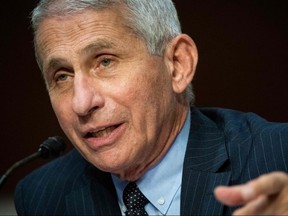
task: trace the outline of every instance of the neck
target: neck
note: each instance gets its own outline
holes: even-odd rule
[[[166,133],[166,138],[164,139],[160,135],[157,141],[161,140],[165,140],[162,143],[162,149],[161,147],[157,153],[151,158],[145,158],[149,161],[143,161],[136,166],[119,174],[119,172],[117,175],[120,179],[130,181],[136,181],[142,177],[147,171],[158,164],[165,156],[171,146],[173,145],[174,141],[180,132],[184,125],[187,117],[189,107],[187,106],[181,106],[177,113],[176,114],[173,123]]]

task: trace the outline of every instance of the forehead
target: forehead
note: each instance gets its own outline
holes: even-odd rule
[[[60,51],[67,47],[74,48],[88,46],[92,41],[95,45],[95,40],[102,40],[102,45],[105,44],[104,40],[114,40],[114,43],[121,43],[123,40],[125,35],[132,35],[132,31],[127,26],[120,10],[112,9],[104,10],[99,11],[91,10],[86,10],[71,15],[67,15],[59,17],[50,17],[43,20],[40,24],[35,36],[36,51],[40,59],[46,58],[46,55],[56,50]]]
[[[114,22],[124,23],[123,21],[124,19],[128,20],[129,19],[127,15],[128,13],[127,8],[123,5],[119,5],[116,7],[117,6],[112,6],[108,8],[102,8],[98,9],[90,8],[82,9],[74,11],[63,11],[61,14],[60,12],[56,13],[51,12],[51,15],[48,13],[42,17],[37,25],[36,32],[37,34],[41,28],[42,26],[43,28],[43,23],[45,23],[50,20],[57,20],[57,22],[62,22],[73,19],[74,20],[78,20],[79,22],[84,21],[89,17],[93,17],[93,15],[96,19],[98,18],[104,20],[110,17],[110,21],[116,21]]]

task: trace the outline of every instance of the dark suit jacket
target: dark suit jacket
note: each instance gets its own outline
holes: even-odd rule
[[[254,114],[246,114],[235,111],[220,109],[203,109],[191,108],[191,127],[184,165],[181,194],[181,215],[229,215],[235,209],[223,205],[216,201],[213,195],[213,189],[218,185],[231,185],[243,183],[262,174],[277,170],[288,171],[288,124],[270,123]],[[15,201],[18,214],[23,215],[120,215],[116,192],[110,174],[100,171],[84,160],[76,150],[75,150],[35,171],[18,184],[15,195]]]

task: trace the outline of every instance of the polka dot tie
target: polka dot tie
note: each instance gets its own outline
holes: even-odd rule
[[[126,216],[131,216],[148,215],[144,208],[145,205],[149,202],[148,200],[142,193],[139,189],[135,182],[130,182],[125,188],[123,192],[123,200],[125,205],[127,209],[126,213],[125,211]]]

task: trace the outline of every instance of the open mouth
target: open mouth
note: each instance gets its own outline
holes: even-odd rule
[[[115,125],[103,128],[94,132],[88,132],[85,136],[85,138],[97,138],[106,137],[110,135],[114,130],[120,126],[120,123],[119,125]]]

